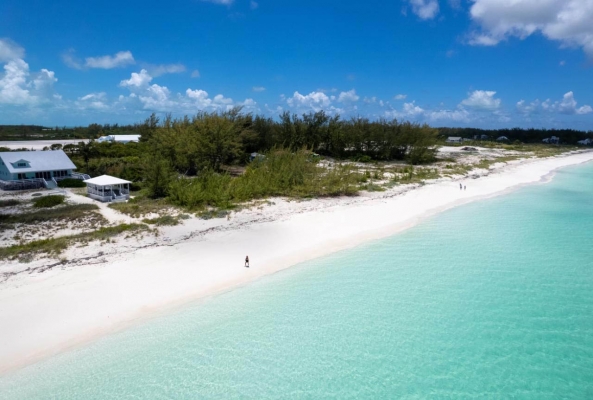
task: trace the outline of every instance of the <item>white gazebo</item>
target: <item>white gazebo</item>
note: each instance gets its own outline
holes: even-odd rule
[[[107,175],[103,175],[98,177],[92,178],[84,181],[87,185],[87,194],[92,198],[104,202],[112,202],[125,201],[129,199],[129,187],[130,181],[125,180]]]

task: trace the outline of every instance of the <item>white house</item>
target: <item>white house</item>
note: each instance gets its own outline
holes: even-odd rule
[[[501,136],[496,139],[498,141],[509,141],[508,137],[505,136]]]
[[[559,144],[560,142],[560,138],[555,136],[551,136],[553,137],[543,139],[542,141],[543,143],[554,144]]]
[[[449,137],[446,139],[446,143],[462,143],[462,140],[464,140],[460,137]]]
[[[56,150],[52,151],[32,151],[0,152],[0,188],[5,190],[31,189],[44,187],[49,188],[53,188],[57,187],[57,181],[68,178],[83,179],[84,175],[75,173],[76,167],[65,153],[61,150]]]
[[[578,144],[583,145],[593,145],[593,139],[587,138],[588,139],[581,140],[577,142]]]
[[[136,134],[134,135],[109,135],[100,137],[97,141],[97,142],[101,143],[105,142],[120,143],[127,144],[125,143],[135,142],[139,142],[140,136],[142,135],[138,135]]]
[[[104,202],[121,202],[129,199],[129,184],[132,182],[107,175],[103,175],[98,177],[84,180],[87,185],[87,192],[89,197]]]

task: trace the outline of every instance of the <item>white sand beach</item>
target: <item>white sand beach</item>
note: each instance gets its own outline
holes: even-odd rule
[[[197,299],[234,288],[304,261],[397,233],[438,212],[473,201],[501,194],[528,184],[543,182],[557,168],[593,161],[593,152],[582,152],[543,159],[532,159],[513,162],[484,176],[477,173],[471,178],[460,180],[445,179],[409,190],[398,187],[380,193],[366,193],[357,197],[312,200],[299,202],[273,199],[271,204],[233,214],[230,219],[204,220],[192,219],[179,226],[165,228],[156,242],[132,245],[120,241],[103,246],[68,250],[67,258],[80,260],[75,263],[49,269],[42,266],[52,263],[47,260],[35,261],[25,267],[30,272],[21,272],[0,283],[0,374],[74,347]],[[243,266],[244,255],[250,255],[251,268]],[[16,264],[7,263],[1,268],[17,270]],[[460,183],[467,186],[466,190],[459,190]]]

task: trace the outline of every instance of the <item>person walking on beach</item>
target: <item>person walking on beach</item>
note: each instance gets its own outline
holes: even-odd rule
[[[463,189],[464,190],[466,190],[466,186],[464,184]]]
[[[246,256],[245,261],[245,267],[249,268],[249,258],[250,257]]]
[[[462,184],[460,182],[460,190],[464,189],[463,188]]]

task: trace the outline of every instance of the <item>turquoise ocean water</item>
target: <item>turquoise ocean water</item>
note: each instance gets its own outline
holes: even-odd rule
[[[444,398],[593,399],[593,164],[560,170],[551,183],[526,187],[507,195],[481,201],[442,213],[401,234],[297,266],[247,286],[188,306],[177,312],[102,339],[82,349],[66,353],[0,378],[0,399],[83,399],[382,398]]]

